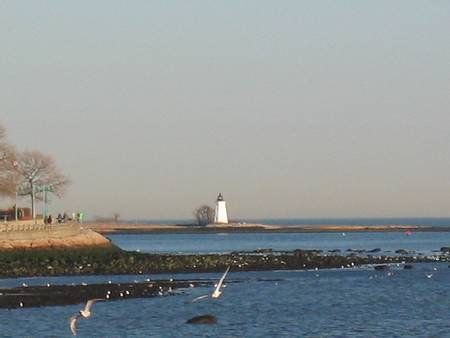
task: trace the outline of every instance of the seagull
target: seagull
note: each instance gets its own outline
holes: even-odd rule
[[[426,275],[425,273],[426,277],[430,279],[431,277],[432,279],[433,274],[431,273],[426,273]]]
[[[191,301],[194,302],[195,302],[202,299],[209,297],[209,295],[201,295],[203,296],[196,297],[196,298]]]
[[[217,285],[215,290],[214,291],[211,296],[213,298],[219,298],[221,296],[222,292],[220,289],[221,288],[226,276],[230,269],[230,267],[229,265],[227,269],[219,281]]]
[[[80,317],[86,318],[87,319],[91,317],[91,309],[95,302],[99,301],[103,301],[105,299],[90,299],[92,300],[88,300],[84,308],[85,309],[80,310],[78,315],[73,316],[71,317],[69,322],[70,324],[70,328],[73,335],[76,336],[77,334],[77,329],[76,325],[77,321]]]
[[[222,291],[220,291],[220,287],[221,288],[226,276],[230,269],[230,267],[229,265],[227,269],[225,272],[222,276],[218,283],[217,283],[214,291],[212,292],[211,297],[215,299],[220,297],[222,293]],[[209,295],[204,295],[196,298],[191,302],[193,302],[209,297]]]

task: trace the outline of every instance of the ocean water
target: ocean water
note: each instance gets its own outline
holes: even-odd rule
[[[450,269],[443,263],[430,264],[417,264],[413,270],[404,270],[399,267],[393,267],[394,274],[390,276],[385,272],[380,273],[369,267],[363,268],[310,271],[230,272],[222,297],[216,300],[209,299],[192,303],[195,297],[211,292],[207,287],[188,289],[179,294],[172,296],[98,303],[93,307],[93,318],[78,321],[78,337],[287,337],[450,337],[450,319],[448,315],[450,304]],[[71,337],[68,324],[69,318],[81,308],[82,304],[41,308],[26,308],[11,310],[0,310],[0,337]],[[217,317],[218,325],[193,325],[185,324],[186,319],[203,314],[211,314]],[[195,277],[218,279],[220,274],[196,274]],[[175,275],[174,278],[184,278],[190,275]],[[427,273],[432,273],[432,278],[426,277]],[[136,276],[121,276],[131,279]],[[89,282],[95,282],[94,276]]]
[[[396,217],[398,218],[301,218],[283,219],[285,218],[277,219],[256,219],[244,220],[242,221],[257,223],[276,225],[292,226],[293,225],[359,225],[366,226],[389,225],[403,225],[420,226],[443,227],[450,227],[450,218],[437,217],[433,218],[402,218]]]
[[[258,249],[259,248],[271,248],[275,250],[314,249],[329,250],[338,249],[342,251],[349,249],[365,249],[369,250],[378,248],[387,253],[392,253],[398,249],[414,250],[418,253],[430,254],[444,246],[450,246],[450,232],[414,232],[409,236],[401,232],[331,232],[329,233],[231,233],[171,234],[167,233],[157,234],[148,233],[144,234],[113,234],[108,236],[115,244],[126,250],[154,253],[216,253]]]
[[[181,290],[172,296],[136,299],[96,303],[93,318],[79,321],[79,337],[249,337],[450,337],[450,269],[446,263],[419,263],[411,271],[395,265],[391,269],[392,273],[376,271],[370,266],[354,268],[311,271],[290,271],[230,272],[222,297],[217,300],[205,300],[192,303],[193,298],[212,292],[211,287],[200,287]],[[169,234],[113,235],[111,240],[123,248],[152,252],[221,252],[269,247],[282,250],[301,248],[334,249],[359,248],[372,249],[378,247],[386,251],[402,248],[431,252],[443,246],[450,246],[450,232],[413,233],[411,237],[401,233],[362,232],[344,234],[340,233],[248,234]],[[70,317],[80,310],[84,304],[76,305],[8,310],[0,309],[0,337],[71,337],[68,322]],[[85,283],[128,282],[150,279],[200,279],[219,280],[219,273],[196,274],[44,277],[9,279],[0,280],[0,288],[19,286],[24,282],[30,285]],[[218,325],[190,325],[185,323],[188,318],[209,313],[217,317]]]

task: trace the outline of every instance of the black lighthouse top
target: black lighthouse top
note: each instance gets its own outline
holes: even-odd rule
[[[223,197],[221,193],[220,192],[217,198],[217,201],[223,201]]]

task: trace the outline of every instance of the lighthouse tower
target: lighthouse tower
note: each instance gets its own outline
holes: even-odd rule
[[[221,193],[219,193],[216,204],[215,211],[214,223],[219,224],[228,224],[228,220],[226,206],[226,202],[225,202]]]

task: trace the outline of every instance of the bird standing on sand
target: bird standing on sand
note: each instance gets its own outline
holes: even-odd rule
[[[91,309],[94,304],[98,301],[102,301],[105,299],[90,299],[92,300],[88,300],[84,308],[85,309],[80,310],[78,314],[70,318],[70,328],[73,335],[76,336],[77,334],[77,326],[76,328],[77,320],[81,317],[86,318],[86,319],[90,318],[92,314]]]
[[[230,268],[230,266],[229,265],[227,269],[217,284],[215,290],[212,292],[211,297],[215,299],[220,297],[222,293],[222,291],[220,290],[228,272],[229,272]],[[192,302],[194,302],[201,299],[207,298],[209,295],[202,295],[204,296],[200,296],[194,299]]]

